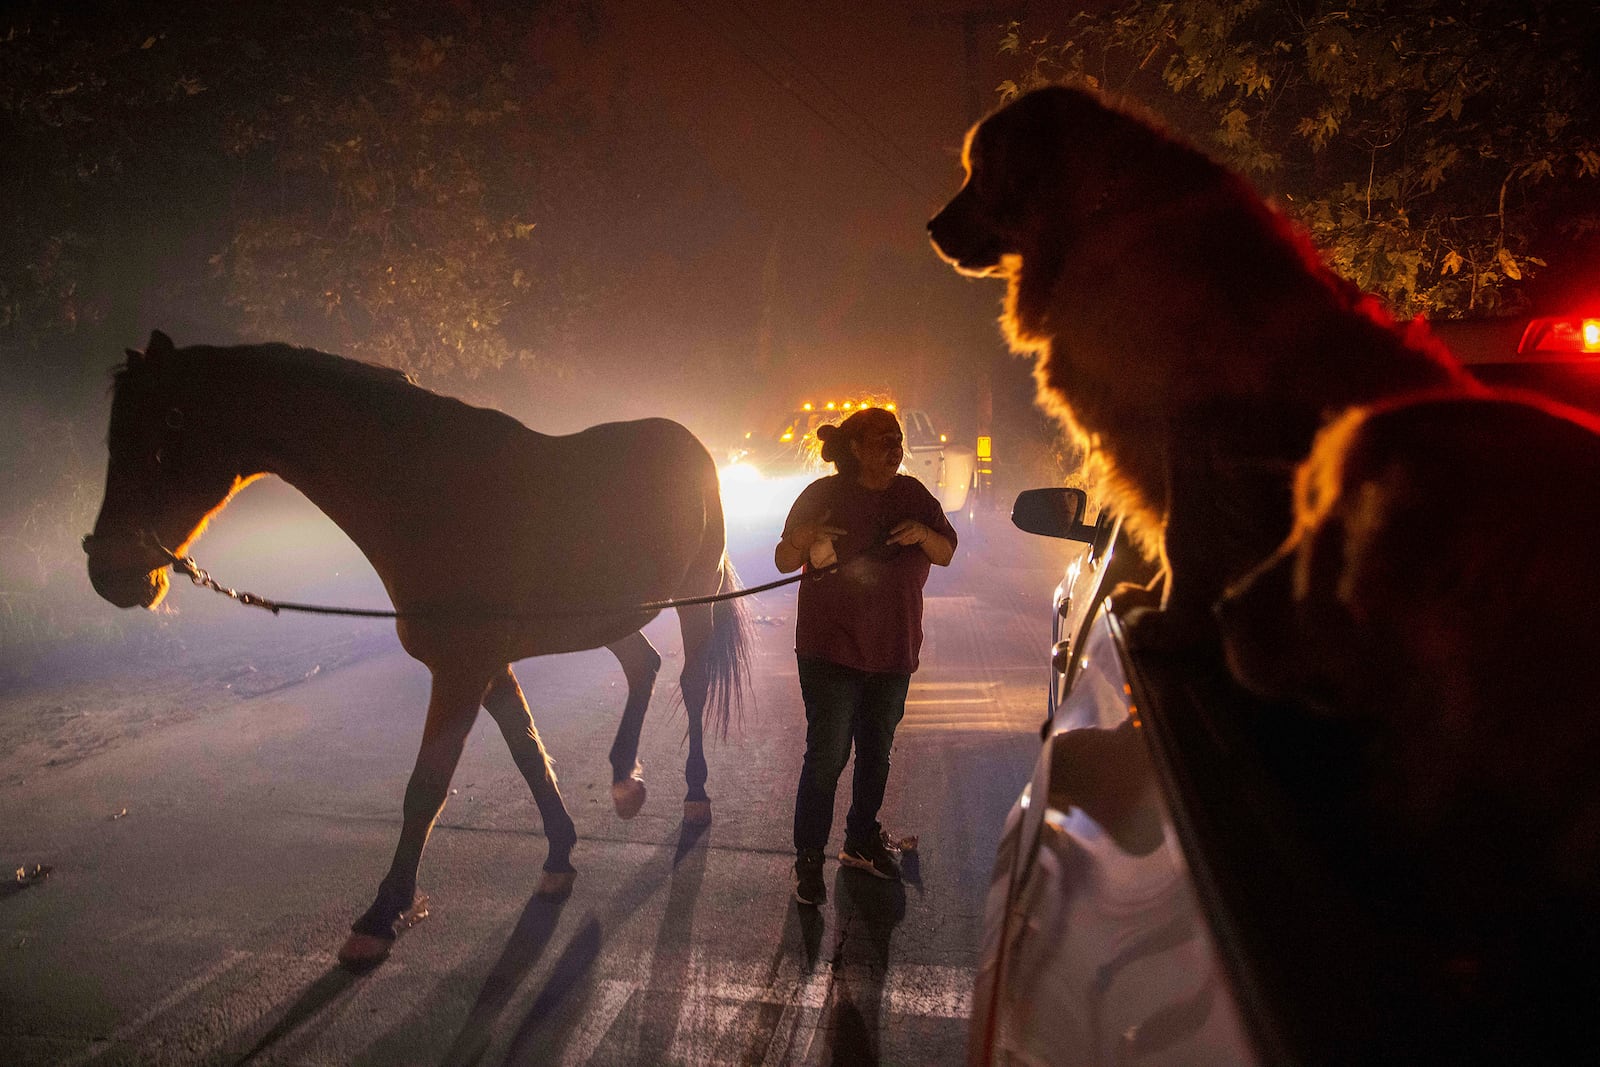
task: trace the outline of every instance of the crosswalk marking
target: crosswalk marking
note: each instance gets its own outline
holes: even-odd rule
[[[999,732],[1032,731],[1040,702],[1036,687],[992,681],[979,682],[913,681],[905,705],[908,712],[899,729],[909,732],[967,731]]]
[[[564,1050],[561,1060],[563,1067],[578,1067],[589,1062],[625,1005],[641,985],[636,981],[612,979],[605,979],[600,982],[584,1013],[580,1031]]]
[[[876,996],[884,1021],[890,1016],[964,1020],[970,1016],[974,972],[968,968],[908,963],[883,969],[859,964],[825,965],[809,971],[796,959],[785,959],[775,968],[720,959],[702,959],[695,950],[686,985],[671,991],[681,996],[669,1061],[695,1063],[713,1037],[726,1031],[746,1008],[767,1006],[782,1009],[768,1036],[763,1064],[805,1062],[819,1034],[828,1028],[837,987]],[[182,984],[145,1011],[62,1062],[70,1067],[80,1067],[115,1047],[127,1049],[142,1030],[191,1001],[242,964],[245,978],[299,963],[312,964],[317,971],[327,963],[321,956],[234,951]],[[631,1002],[650,989],[637,978],[601,977],[581,1009],[582,1015],[558,1058],[563,1067],[580,1067],[591,1062]],[[359,988],[371,993],[370,980]]]
[[[219,961],[181,985],[137,1017],[119,1026],[102,1040],[90,1044],[76,1054],[61,1062],[61,1067],[77,1067],[99,1056],[107,1046],[115,1048],[149,1023],[175,1007],[193,998],[201,991],[252,955],[241,950],[231,950]]]

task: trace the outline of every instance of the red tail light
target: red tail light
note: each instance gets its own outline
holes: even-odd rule
[[[1600,317],[1574,315],[1536,318],[1528,323],[1518,347],[1518,353],[1570,354],[1574,355],[1589,354],[1600,355]]]

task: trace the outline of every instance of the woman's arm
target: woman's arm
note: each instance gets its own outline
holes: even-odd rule
[[[793,533],[786,531],[781,537],[774,551],[774,564],[779,573],[789,573],[801,567],[807,559],[807,549],[795,548],[790,539]]]
[[[948,566],[953,558],[954,547],[946,537],[930,530],[929,535],[920,545],[925,554],[933,564],[940,566]]]

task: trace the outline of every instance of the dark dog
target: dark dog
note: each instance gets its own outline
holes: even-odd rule
[[[1231,670],[1250,689],[1367,726],[1381,761],[1376,777],[1402,824],[1424,827],[1468,793],[1498,796],[1500,804],[1544,813],[1588,804],[1600,818],[1600,649],[1600,559],[1594,542],[1600,522],[1600,420],[1535,398],[1425,397],[1351,410],[1321,433],[1296,478],[1295,527],[1278,551],[1230,591],[1218,608]],[[1585,832],[1600,835],[1600,819]]]
[[[1600,491],[1600,420],[1535,399],[1418,398],[1351,411],[1323,431],[1297,476],[1294,530],[1279,551],[1225,596],[1219,611],[1230,668],[1251,690],[1321,712],[1353,742],[1352,795],[1327,799],[1348,813],[1347,830],[1382,868],[1384,894],[1413,900],[1412,909],[1492,957],[1509,987],[1544,990],[1528,1004],[1533,1015],[1552,1011],[1535,1000],[1571,994],[1570,982],[1551,994],[1551,959],[1600,947],[1600,636],[1595,614],[1600,598]]]
[[[1323,420],[1355,403],[1422,388],[1474,388],[1465,374],[1420,324],[1398,327],[1377,305],[1323,266],[1302,237],[1239,177],[1141,119],[1082,91],[1054,87],[1026,94],[973,127],[965,145],[966,182],[928,227],[938,251],[965,275],[1005,277],[1009,285],[1001,324],[1015,352],[1035,354],[1040,402],[1064,423],[1098,470],[1100,486],[1147,555],[1166,570],[1165,607],[1179,628],[1210,627],[1207,611],[1227,585],[1272,552],[1288,531],[1291,474]]]

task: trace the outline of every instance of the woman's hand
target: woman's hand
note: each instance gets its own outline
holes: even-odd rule
[[[929,527],[917,520],[904,520],[891,529],[887,544],[910,546],[923,544],[934,533]]]
[[[831,511],[826,511],[813,522],[803,523],[784,533],[784,540],[789,546],[802,553],[808,552],[812,545],[822,541],[830,542],[847,533],[845,529],[828,524],[827,520],[831,515]]]
[[[826,511],[815,520],[798,524],[784,532],[774,552],[774,564],[780,573],[789,573],[801,567],[811,556],[813,546],[819,544],[831,545],[836,538],[845,534],[847,530],[827,523],[832,511]]]
[[[891,529],[887,544],[920,547],[931,562],[942,567],[948,565],[953,555],[954,547],[947,538],[920,521],[908,519],[901,522]]]

